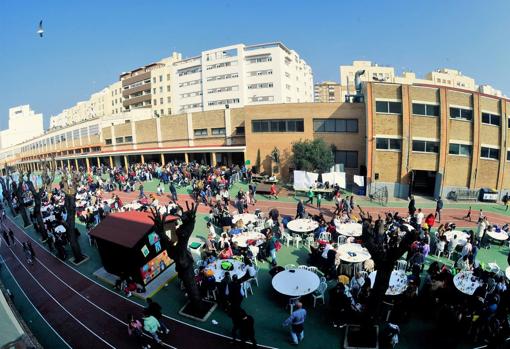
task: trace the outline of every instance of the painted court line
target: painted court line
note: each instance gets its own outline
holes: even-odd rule
[[[29,234],[24,231],[23,228],[19,227],[16,222],[13,221],[11,217],[7,217],[11,223],[15,226],[20,230],[28,237],[37,244],[47,253],[61,263],[73,271],[78,273],[87,279],[100,287],[117,296],[121,298],[134,304],[143,309],[143,306],[136,302],[128,298],[122,296],[110,289],[92,279],[88,276],[84,274],[79,270],[74,268],[67,263],[64,263],[54,255],[48,252],[42,243],[35,239]],[[171,320],[207,333],[208,333],[228,339],[231,339],[231,337],[223,334],[218,333],[205,329],[199,327],[194,325],[172,317],[164,315],[164,317]],[[258,347],[270,349],[278,349],[275,347],[258,344]]]
[[[84,324],[71,313],[66,309],[48,292],[26,267],[13,251],[9,249],[9,250],[13,256],[17,259],[19,263],[25,270],[39,287],[61,308],[78,323],[81,325],[101,341],[111,348],[115,348],[115,347],[98,335]]]

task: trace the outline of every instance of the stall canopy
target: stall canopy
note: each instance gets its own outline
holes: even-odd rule
[[[129,212],[122,212],[112,213],[105,218],[99,225],[90,232],[91,236],[114,243],[127,248],[133,248],[147,233],[149,231],[153,229],[154,225],[148,212],[131,211]],[[171,216],[167,216],[166,220],[167,222],[176,221],[179,217]]]

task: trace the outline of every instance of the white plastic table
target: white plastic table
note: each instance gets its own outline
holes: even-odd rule
[[[233,265],[233,270],[229,271],[232,278],[235,273],[239,279],[245,275],[246,271],[244,263],[233,259],[223,260],[219,259],[209,265],[204,269],[208,270],[212,270],[214,274],[216,282],[221,282],[225,275],[226,271],[221,268],[221,262],[231,262]]]
[[[338,246],[337,250],[340,254],[340,259],[346,262],[353,263],[360,263],[365,261],[371,258],[371,256],[369,252],[359,244],[353,243],[347,243]]]
[[[388,289],[386,290],[385,294],[390,296],[394,296],[402,294],[406,290],[408,286],[408,282],[406,274],[403,270],[393,270],[390,277]],[[376,279],[377,271],[372,271],[369,275],[371,282],[371,287],[373,288]]]
[[[304,233],[311,232],[318,228],[319,224],[315,221],[310,219],[297,219],[291,221],[287,223],[287,227],[290,231],[298,233]]]
[[[237,221],[242,220],[245,225],[250,224],[248,223],[253,223],[257,221],[257,216],[254,214],[246,213],[242,213],[244,214],[238,214],[233,216],[232,221],[233,225],[237,223]]]
[[[266,238],[262,233],[254,231],[247,231],[249,232],[244,232],[240,234],[234,235],[232,238],[232,242],[237,242],[238,247],[247,247],[247,241],[250,240],[257,240],[256,246],[257,245],[258,246],[264,242]]]
[[[346,224],[341,224],[336,226],[336,230],[339,234],[350,237],[358,237],[362,235],[362,225],[358,223],[344,223]]]
[[[504,231],[498,232],[494,231],[491,231],[487,232],[487,234],[488,236],[495,240],[502,241],[504,241],[508,239],[508,235]]]
[[[272,280],[272,285],[275,290],[281,294],[292,297],[300,297],[314,292],[319,287],[320,281],[319,277],[314,272],[303,269],[291,269],[282,271],[274,276]]]
[[[448,242],[452,239],[453,239],[454,235],[457,235],[457,239],[459,242],[459,246],[463,246],[467,243],[467,239],[471,236],[469,234],[462,231],[456,230],[452,231],[449,231],[445,232],[445,236]]]
[[[456,288],[463,293],[470,295],[472,295],[475,291],[481,284],[480,278],[473,276],[472,271],[461,271],[454,277],[453,281]]]

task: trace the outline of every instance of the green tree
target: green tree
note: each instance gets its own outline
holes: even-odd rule
[[[292,144],[292,155],[291,159],[295,169],[297,170],[310,171],[308,172],[317,171],[323,173],[329,171],[334,162],[334,158],[331,146],[327,144],[321,139],[315,139],[313,140],[307,140],[303,141],[301,140]]]
[[[257,154],[255,163],[256,173],[261,173],[261,160],[260,147],[257,151]]]

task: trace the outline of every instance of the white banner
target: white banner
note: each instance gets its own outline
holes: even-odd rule
[[[338,184],[339,187],[345,189],[346,187],[346,176],[345,172],[334,172],[335,184]]]
[[[360,187],[364,187],[364,176],[354,175],[354,183]]]
[[[294,171],[294,190],[308,190],[315,182],[318,178],[318,174],[309,172],[301,171]]]

